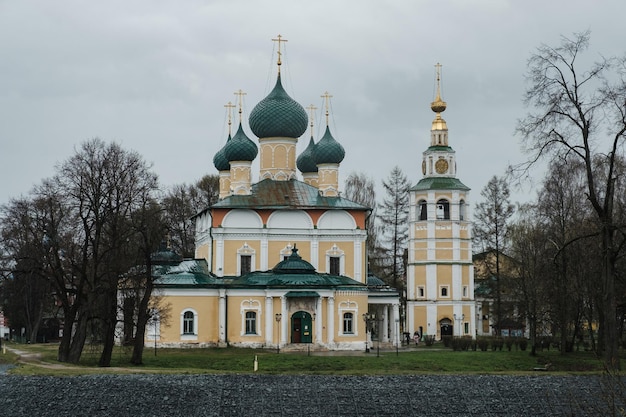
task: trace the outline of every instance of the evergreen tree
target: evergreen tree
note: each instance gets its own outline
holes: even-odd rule
[[[382,182],[386,195],[381,206],[381,212],[379,216],[381,221],[383,230],[382,241],[386,246],[388,263],[386,278],[391,281],[391,285],[396,288],[403,289],[398,287],[398,279],[405,274],[404,254],[407,247],[408,235],[409,197],[409,191],[410,185],[406,176],[398,166],[394,166],[387,179]]]

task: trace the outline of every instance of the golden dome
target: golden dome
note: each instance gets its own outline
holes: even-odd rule
[[[446,122],[441,116],[439,112],[438,112],[436,117],[433,121],[432,124],[431,131],[444,130],[448,130]],[[444,106],[445,108],[445,104],[443,101]]]
[[[438,95],[434,102],[431,103],[431,110],[436,113],[440,113],[446,110],[447,105],[446,102],[442,101],[440,97]]]

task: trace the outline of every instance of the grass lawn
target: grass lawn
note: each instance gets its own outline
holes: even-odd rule
[[[284,353],[277,354],[275,350],[231,348],[222,349],[214,348],[158,349],[155,356],[153,347],[146,347],[144,354],[144,366],[133,366],[129,364],[131,348],[116,348],[111,365],[115,369],[97,368],[99,350],[86,346],[79,367],[67,366],[56,361],[57,344],[10,345],[8,346],[33,354],[38,354],[41,363],[23,364],[12,370],[13,373],[24,374],[73,375],[77,374],[110,372],[201,373],[253,373],[254,358],[258,360],[258,373],[269,374],[365,375],[398,375],[446,373],[451,374],[533,374],[558,373],[601,373],[603,369],[601,361],[591,352],[575,352],[562,355],[554,350],[541,352],[535,357],[531,357],[528,351],[465,351],[455,352],[450,349],[422,348],[413,351],[381,352],[379,358],[375,351],[366,354],[358,352],[332,353]],[[9,351],[0,357],[0,362],[13,362],[16,358]],[[548,372],[533,370],[548,363],[552,364]],[[626,362],[626,354],[622,353],[622,360]]]

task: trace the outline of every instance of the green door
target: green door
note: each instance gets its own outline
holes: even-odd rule
[[[292,315],[291,322],[291,343],[312,343],[312,334],[313,330],[312,325],[312,316],[308,312],[302,311],[298,311]]]

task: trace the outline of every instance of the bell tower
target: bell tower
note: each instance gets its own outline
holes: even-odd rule
[[[439,341],[443,336],[475,336],[475,322],[474,288],[471,237],[471,224],[468,213],[469,188],[457,178],[455,151],[450,147],[447,124],[441,115],[447,109],[447,103],[441,99],[441,64],[436,64],[436,96],[430,107],[436,115],[431,126],[429,147],[423,152],[422,167],[423,178],[410,189],[409,242],[407,280],[407,330],[436,337]]]

